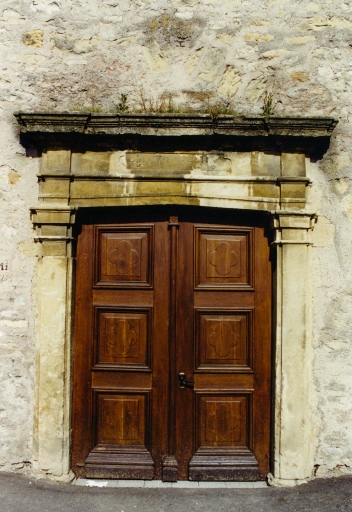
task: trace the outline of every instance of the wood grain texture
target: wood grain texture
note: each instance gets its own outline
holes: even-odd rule
[[[269,244],[261,216],[248,219],[227,213],[171,207],[135,211],[128,222],[125,216],[113,224],[83,224],[77,248],[72,467],[76,474],[88,477],[162,479],[167,481],[184,480],[245,480],[262,479],[269,472],[270,434],[271,328],[271,268]],[[194,387],[179,388],[177,375],[183,371],[189,381],[194,381]]]

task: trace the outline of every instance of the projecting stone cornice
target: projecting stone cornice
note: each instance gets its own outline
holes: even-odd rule
[[[23,133],[46,132],[74,133],[119,135],[127,134],[165,136],[192,135],[201,135],[262,136],[274,135],[285,136],[322,137],[330,135],[338,121],[328,117],[272,117],[268,118],[260,117],[235,116],[221,115],[215,118],[207,114],[131,114],[97,115],[88,113],[74,114],[24,113],[16,113],[16,117]]]
[[[254,117],[221,115],[215,118],[207,114],[129,114],[99,115],[88,113],[17,113],[15,115],[21,128],[21,143],[27,148],[34,148],[39,152],[52,148],[69,149],[79,151],[117,149],[133,149],[139,151],[216,150],[237,151],[300,152],[318,159],[327,151],[330,136],[338,121],[328,117]]]

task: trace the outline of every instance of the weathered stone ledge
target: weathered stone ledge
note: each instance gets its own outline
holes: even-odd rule
[[[129,114],[99,115],[88,113],[19,113],[14,114],[21,127],[21,133],[36,132],[43,133],[78,133],[96,135],[104,134],[109,135],[120,135],[124,134],[162,136],[197,135],[264,136],[272,135],[285,136],[318,137],[325,137],[330,135],[338,121],[329,117],[254,117],[221,115],[215,118],[207,114]]]
[[[97,181],[101,180],[108,181],[158,181],[179,181],[183,183],[188,181],[191,182],[203,181],[226,182],[250,183],[257,182],[266,182],[271,183],[290,182],[294,183],[297,182],[310,184],[312,179],[302,176],[297,177],[293,176],[282,176],[274,177],[249,175],[251,176],[232,176],[199,174],[190,174],[189,170],[183,173],[173,174],[164,172],[156,174],[158,175],[136,173],[115,175],[101,172],[96,174],[92,174],[68,173],[64,174],[60,173],[43,173],[37,174],[38,180],[44,180],[47,178],[54,179],[68,179],[77,181],[92,180]]]

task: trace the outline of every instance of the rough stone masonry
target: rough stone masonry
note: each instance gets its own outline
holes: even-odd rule
[[[98,3],[93,0],[2,0],[0,8],[0,122],[1,126],[0,179],[1,242],[0,247],[0,379],[2,383],[0,403],[0,468],[6,470],[15,470],[30,466],[33,461],[33,421],[34,415],[36,342],[35,329],[35,262],[39,247],[34,241],[28,210],[38,201],[37,175],[41,159],[25,155],[13,112],[117,112],[123,94],[127,95],[127,107],[132,111],[154,110],[171,99],[174,110],[230,109],[240,114],[257,115],[261,113],[266,92],[273,95],[274,114],[289,116],[332,116],[340,121],[332,137],[329,150],[322,161],[311,162],[309,173],[313,183],[307,208],[320,215],[314,231],[313,268],[314,403],[315,453],[315,475],[322,476],[352,472],[352,379],[351,372],[352,272],[351,268],[352,212],[351,170],[352,166],[351,131],[352,87],[351,48],[352,9],[349,0],[329,0],[303,3],[299,0],[269,0],[265,3],[254,0],[102,0]]]

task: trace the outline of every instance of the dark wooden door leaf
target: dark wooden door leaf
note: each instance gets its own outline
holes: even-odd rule
[[[72,435],[72,467],[77,475],[92,478],[187,480],[262,480],[269,471],[270,422],[271,334],[271,263],[265,225],[260,216],[248,218],[213,212],[209,209],[192,211],[171,208],[127,217],[121,214],[110,223],[83,221],[77,244]]]

